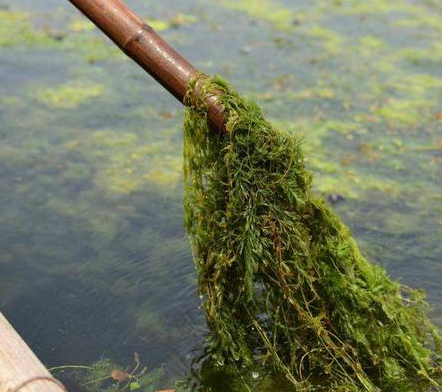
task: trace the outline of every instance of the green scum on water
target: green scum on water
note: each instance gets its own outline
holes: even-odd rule
[[[184,125],[185,221],[191,241],[199,278],[199,288],[210,331],[210,351],[218,363],[231,363],[252,368],[258,366],[281,373],[292,383],[295,391],[390,392],[416,392],[439,387],[441,376],[440,366],[441,334],[429,319],[423,293],[390,280],[384,269],[367,261],[361,253],[348,228],[324,201],[311,190],[312,173],[306,169],[300,138],[280,131],[265,120],[259,107],[252,100],[239,96],[222,78],[214,77],[204,82],[205,95],[222,92],[219,98],[226,111],[226,134],[216,134],[208,129],[205,103],[193,94],[198,77],[190,84]]]

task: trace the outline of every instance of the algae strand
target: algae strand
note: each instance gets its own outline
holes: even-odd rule
[[[383,268],[367,261],[361,253],[349,230],[321,197],[311,191],[312,173],[306,169],[300,138],[280,131],[265,120],[259,107],[250,99],[241,97],[217,76],[204,81],[206,92],[223,91],[220,99],[226,110],[227,130],[226,134],[215,134],[208,129],[205,104],[193,94],[198,77],[190,84],[184,125],[185,223],[191,242],[199,278],[199,288],[210,331],[210,352],[218,361],[244,365],[262,364],[269,369],[283,373],[297,390],[410,392],[438,386],[441,335],[427,316],[427,306],[422,293],[390,280]]]

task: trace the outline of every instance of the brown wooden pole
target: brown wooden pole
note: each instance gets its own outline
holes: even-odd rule
[[[188,84],[192,77],[200,73],[195,67],[178,53],[149,26],[120,0],[68,0],[75,6],[111,39],[119,47],[162,85],[183,104],[187,90]],[[204,97],[209,105],[208,114],[208,122],[215,131],[224,131],[224,113],[215,96]]]
[[[2,314],[0,312],[0,392],[67,392],[61,383],[52,377],[51,375]]]

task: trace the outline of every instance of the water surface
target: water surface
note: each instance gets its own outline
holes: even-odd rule
[[[69,3],[52,0],[0,0],[0,308],[46,365],[88,364],[105,357],[128,367],[136,351],[150,368],[165,368],[164,387],[188,374],[191,361],[202,349],[206,328],[196,288],[196,276],[182,221],[182,107],[137,66],[127,59],[83,19]],[[442,314],[442,163],[442,8],[437,1],[373,0],[364,3],[348,0],[284,1],[280,0],[162,1],[131,0],[127,3],[159,29],[167,40],[204,72],[221,74],[243,93],[254,94],[269,118],[283,128],[302,135],[310,167],[315,173],[317,191],[338,202],[335,206],[370,259],[385,266],[393,278],[427,291],[436,323]]]

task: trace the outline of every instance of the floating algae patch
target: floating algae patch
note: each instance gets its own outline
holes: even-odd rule
[[[427,121],[435,104],[434,102],[423,98],[417,99],[402,99],[390,98],[381,106],[377,108],[373,108],[373,113],[379,116],[387,122],[391,128],[399,126],[404,127],[416,127],[423,119]]]
[[[411,15],[423,12],[422,8],[412,4],[409,4],[401,0],[371,0],[364,2],[360,2],[356,0],[341,0],[338,2],[339,8],[341,13],[351,15],[373,15],[386,14]]]
[[[50,106],[61,109],[73,109],[93,98],[95,98],[103,94],[104,90],[104,86],[96,83],[87,83],[70,82],[48,89],[40,89],[35,92],[35,95],[38,100]]]
[[[442,93],[442,78],[436,77],[432,75],[428,74],[408,74],[406,75],[400,75],[403,77],[393,78],[388,84],[389,87],[393,87],[396,91],[401,91],[415,97],[424,97],[431,93]]]
[[[113,45],[101,36],[95,35],[95,26],[90,22],[83,18],[72,18],[67,26],[67,31],[62,30],[60,34],[64,37],[61,42],[57,47],[58,49],[69,52],[77,53],[83,57],[86,62],[91,63],[121,59],[125,57],[118,48]]]
[[[9,47],[20,44],[29,45],[53,42],[47,35],[34,29],[33,27],[28,13],[16,10],[12,11],[0,10],[0,48],[5,47]]]
[[[274,27],[280,30],[291,30],[294,26],[294,20],[296,20],[296,16],[302,17],[302,14],[296,14],[291,9],[279,4],[275,4],[274,2],[267,0],[244,0],[239,2],[232,0],[222,0],[221,4],[228,8],[246,13],[251,17],[262,20]]]
[[[150,18],[146,19],[146,22],[157,31],[163,31],[187,25],[191,25],[197,22],[197,18],[192,15],[180,13],[169,19],[165,20],[157,19],[152,19]]]
[[[205,82],[207,92],[222,91],[221,101],[226,109],[227,133],[222,135],[212,133],[207,126],[205,105],[198,101],[189,103],[193,106],[186,112],[185,129],[185,206],[186,226],[191,240],[199,278],[199,287],[210,331],[210,349],[217,362],[266,367],[284,374],[297,390],[411,392],[437,386],[440,335],[426,315],[426,306],[422,293],[405,287],[390,280],[382,268],[371,264],[363,257],[349,230],[326,204],[311,191],[311,174],[306,168],[299,138],[277,131],[265,120],[256,104],[240,97],[223,81],[217,77]],[[193,97],[194,82],[187,97]]]
[[[76,32],[86,32],[94,30],[95,27],[94,24],[87,19],[83,18],[76,18],[71,21],[69,25],[69,29]]]
[[[292,32],[305,25],[308,26],[312,24],[316,25],[322,22],[326,15],[330,13],[330,1],[298,2],[294,3],[290,2],[266,0],[244,0],[240,1],[228,0],[221,0],[220,5],[226,8],[241,12],[256,20],[261,21],[280,31],[287,32]]]
[[[127,194],[144,188],[148,185],[173,190],[181,184],[182,172],[182,157],[176,154],[177,147],[176,143],[167,139],[155,142],[149,135],[142,143],[138,134],[103,130],[92,133],[89,138],[82,142],[81,148],[91,152],[99,162],[93,182],[99,187],[118,194]],[[164,134],[170,132],[165,128]]]
[[[386,121],[389,126],[394,127],[415,127],[434,118],[434,114],[438,107],[437,102],[442,91],[442,79],[428,74],[420,74],[404,73],[387,81],[383,87],[384,94],[381,89],[376,92],[381,97],[387,92],[391,96],[378,106],[371,107],[373,114]]]
[[[426,47],[422,47],[415,48],[411,47],[402,49],[398,52],[398,57],[402,59],[408,60],[414,64],[419,65],[440,65],[442,62],[442,42],[433,42]]]
[[[343,36],[331,29],[315,24],[309,28],[304,30],[305,35],[321,41],[323,47],[325,52],[329,55],[336,55],[343,52],[344,48],[345,40]]]

